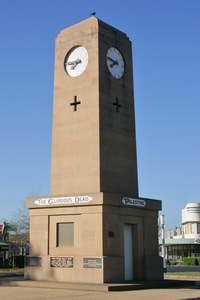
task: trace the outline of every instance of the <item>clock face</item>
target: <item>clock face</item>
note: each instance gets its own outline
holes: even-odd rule
[[[76,46],[70,50],[66,56],[64,63],[64,66],[66,73],[72,77],[76,77],[82,74],[86,68],[88,63],[89,58],[87,49],[85,47],[81,46]]]
[[[121,53],[118,49],[114,47],[110,47],[107,51],[106,56],[106,61],[108,69],[113,77],[120,79],[123,75],[125,71],[125,64],[124,59]]]

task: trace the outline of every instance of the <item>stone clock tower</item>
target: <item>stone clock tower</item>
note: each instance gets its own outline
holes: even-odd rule
[[[163,277],[161,260],[158,255],[157,226],[158,211],[161,207],[161,201],[139,198],[138,188],[135,125],[133,80],[132,52],[131,43],[127,35],[94,17],[92,17],[80,23],[61,31],[56,40],[54,94],[50,196],[39,197],[27,199],[27,206],[30,211],[30,254],[27,258],[25,275],[27,279],[52,280],[71,282],[96,283],[105,283],[141,280],[159,280]]]
[[[136,147],[134,117],[132,60],[131,43],[125,34],[93,17],[85,21],[62,31],[56,41],[55,74],[54,101],[53,126],[52,157],[51,182],[51,195],[63,195],[70,193],[107,192],[138,197]]]

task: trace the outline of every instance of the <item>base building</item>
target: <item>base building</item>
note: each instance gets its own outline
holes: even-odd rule
[[[132,50],[131,42],[126,34],[99,20],[94,16],[82,22],[61,31],[56,40],[53,121],[50,195],[43,197],[28,198],[27,203],[30,213],[30,255],[26,257],[25,279],[48,280],[87,283],[113,283],[140,280],[163,280],[162,258],[159,257],[158,238],[158,212],[161,208],[161,201],[149,199],[139,198],[138,191],[134,99],[133,81]]]

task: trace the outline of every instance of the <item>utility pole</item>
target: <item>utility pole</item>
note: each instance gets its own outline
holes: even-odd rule
[[[162,246],[162,250],[163,264],[163,268],[164,272],[167,272],[166,265],[166,256],[165,241],[164,226],[165,225],[164,220],[165,222],[165,216],[162,214],[160,217],[161,228],[161,232]]]

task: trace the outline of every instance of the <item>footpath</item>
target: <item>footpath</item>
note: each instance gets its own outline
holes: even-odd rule
[[[128,300],[132,299],[141,300],[196,300],[200,300],[200,278],[191,278],[187,280],[180,278],[165,275],[165,280],[158,282],[145,282],[129,284],[110,284],[108,285],[104,284],[100,285],[94,284],[73,284],[61,282],[60,283],[56,282],[24,280],[23,277],[5,278],[0,278],[0,295],[1,299],[12,300],[38,300],[42,299],[57,300],[71,299],[76,300],[100,300],[104,299],[109,300]]]

